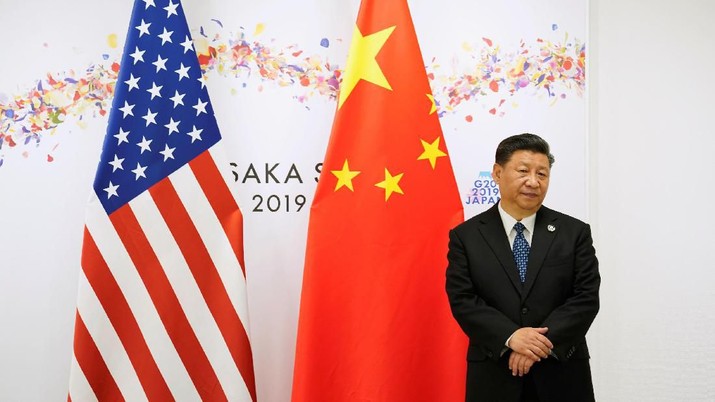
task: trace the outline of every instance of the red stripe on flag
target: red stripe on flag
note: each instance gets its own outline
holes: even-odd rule
[[[216,165],[209,151],[203,153],[190,162],[189,165],[212,208],[222,226],[239,262],[245,279],[245,270],[243,240],[243,219],[242,214],[223,176]],[[255,378],[252,357],[250,349],[250,341],[246,335],[245,328],[241,335],[246,337],[235,347],[241,347],[239,357],[235,357],[234,348],[231,348],[234,359],[238,358],[237,363],[239,370],[254,401],[256,400]]]
[[[163,218],[176,241],[188,265],[210,311],[228,347],[234,361],[241,374],[254,401],[256,400],[252,358],[250,342],[240,319],[232,304],[217,270],[199,234],[175,189],[169,180],[165,179],[153,186],[149,191]]]
[[[103,401],[124,401],[124,398],[101,355],[98,349],[84,323],[78,311],[76,314],[74,337],[74,351],[75,357],[84,375],[98,400]]]
[[[112,325],[117,333],[147,396],[149,400],[169,401],[174,399],[152,355],[126,299],[95,243],[90,233],[85,229],[82,256],[82,267],[86,277],[93,289]]]
[[[160,262],[142,230],[140,224],[128,203],[110,215],[111,220],[134,264],[178,353],[202,400],[226,400],[225,393],[185,314]]]
[[[243,218],[241,212],[224,179],[209,152],[208,151],[203,153],[190,162],[189,165],[197,179],[202,189],[225,231],[228,238],[241,266],[245,278],[245,272],[243,242]]]

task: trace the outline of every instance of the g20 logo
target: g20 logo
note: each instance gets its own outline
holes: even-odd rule
[[[491,177],[491,173],[487,171],[482,171],[474,182],[471,190],[468,194],[466,199],[465,204],[470,205],[476,204],[477,205],[489,205],[496,204],[500,198],[498,185],[496,183]]]

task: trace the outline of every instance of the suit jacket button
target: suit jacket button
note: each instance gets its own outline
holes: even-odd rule
[[[527,307],[523,307],[521,310],[521,312],[524,316],[525,315],[528,313],[528,309]]]

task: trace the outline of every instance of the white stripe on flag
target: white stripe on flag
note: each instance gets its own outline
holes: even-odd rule
[[[96,202],[90,202],[87,214],[86,225],[98,248],[126,299],[144,337],[150,351],[173,396],[178,399],[195,400],[201,399],[179,356],[162,322],[145,286],[123,244],[100,203]]]
[[[170,179],[178,195],[182,200],[193,223],[204,242],[233,306],[237,313],[245,329],[249,328],[246,288],[246,282],[241,267],[222,226],[201,188],[190,167],[186,165],[171,175]]]
[[[105,313],[93,289],[90,285],[83,271],[80,271],[78,293],[78,312],[97,347],[101,356],[125,400],[134,401],[146,401],[147,397],[138,378],[131,362],[114,328]]]
[[[162,266],[171,268],[164,271],[191,326],[219,380],[226,395],[237,395],[243,384],[243,380],[233,360],[227,345],[205,301],[189,267],[180,250],[180,245],[176,243],[172,234],[153,200],[148,192],[144,192],[129,203],[145,235]],[[192,247],[192,245],[183,245],[183,247]]]
[[[73,353],[71,362],[70,373],[69,395],[73,402],[93,402],[98,400],[84,374],[76,358]]]

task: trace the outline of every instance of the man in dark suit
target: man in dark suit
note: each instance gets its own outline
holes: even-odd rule
[[[599,309],[600,276],[589,225],[574,218],[542,206],[549,184],[550,169],[554,161],[546,141],[534,134],[520,134],[505,139],[498,145],[492,177],[499,187],[501,199],[497,205],[457,226],[450,232],[446,289],[454,317],[469,338],[466,401],[471,402],[521,401],[564,402],[594,401],[594,395],[585,336]]]

